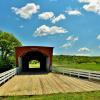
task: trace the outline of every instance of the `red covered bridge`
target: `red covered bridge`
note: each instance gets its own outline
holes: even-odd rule
[[[52,63],[53,47],[49,47],[37,46],[23,46],[21,47],[16,47],[16,66],[21,68],[22,71],[30,71],[29,64],[30,61],[33,60],[38,60],[40,62],[40,66],[39,71],[49,72],[53,69],[51,69]],[[31,69],[34,71],[35,71],[35,69]]]

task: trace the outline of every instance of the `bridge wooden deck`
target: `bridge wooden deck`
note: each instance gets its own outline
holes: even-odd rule
[[[91,91],[100,90],[100,84],[98,83],[94,83],[87,80],[78,79],[76,78],[70,77],[63,75],[51,73],[47,74],[33,75],[17,75],[15,76],[0,87],[0,96],[15,95],[40,95],[44,94],[61,93],[74,92],[78,92]]]

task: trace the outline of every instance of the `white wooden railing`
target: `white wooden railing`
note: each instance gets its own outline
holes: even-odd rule
[[[72,76],[76,76],[79,77],[77,78],[82,77],[90,79],[93,79],[100,80],[100,72],[98,71],[89,71],[85,70],[73,69],[64,68],[58,67],[53,67],[52,69],[52,73],[53,72],[69,75]]]
[[[0,73],[0,85],[11,78],[12,77],[20,72],[20,68],[18,67],[13,69],[12,69],[8,71],[6,71],[2,73]]]

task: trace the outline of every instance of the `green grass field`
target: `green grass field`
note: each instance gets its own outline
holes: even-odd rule
[[[36,63],[38,64],[29,64],[29,68],[40,68],[40,63]]]
[[[55,56],[57,55],[53,56],[53,66],[57,67],[72,68],[78,69],[89,70],[96,71],[100,71],[100,57],[92,57],[78,56],[74,56],[60,55]]]
[[[48,95],[38,96],[19,96],[13,97],[15,96],[9,97],[0,97],[0,100],[100,100],[100,91],[96,91],[98,92],[92,92],[78,93],[65,93],[67,94],[63,93],[65,94],[59,94],[61,93],[57,94]]]
[[[55,67],[59,67],[70,68],[80,69],[87,70],[97,71],[100,71],[100,64],[55,64],[53,63],[54,68]]]

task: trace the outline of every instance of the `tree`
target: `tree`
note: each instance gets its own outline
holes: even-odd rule
[[[4,32],[0,31],[0,45],[1,59],[3,60],[7,60],[7,56],[8,58],[9,56],[14,54],[15,52],[15,47],[17,46],[21,46],[22,45],[20,41],[14,36],[11,34],[7,32]]]

